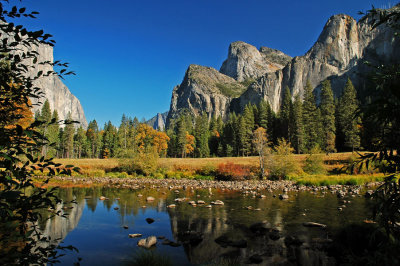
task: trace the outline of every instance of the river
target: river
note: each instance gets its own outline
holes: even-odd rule
[[[59,193],[64,202],[75,200],[76,204],[66,203],[60,207],[68,214],[68,218],[56,217],[40,224],[44,233],[54,239],[59,238],[63,245],[74,245],[80,252],[67,252],[61,259],[61,265],[70,265],[77,261],[78,257],[82,258],[81,265],[129,265],[140,252],[153,252],[169,257],[174,265],[201,265],[213,263],[217,266],[220,261],[233,261],[239,264],[261,262],[260,266],[293,263],[308,265],[331,265],[335,262],[324,250],[324,245],[328,245],[333,235],[344,226],[354,223],[362,223],[371,216],[369,200],[359,195],[349,195],[339,199],[336,194],[328,191],[313,191],[288,192],[289,198],[285,200],[279,200],[279,192],[256,191],[247,193],[213,189],[211,192],[205,189],[170,190],[166,188],[152,189],[134,189],[108,188],[99,186],[91,188],[61,188]],[[137,246],[138,238],[129,238],[128,234],[141,233],[143,238],[153,236],[160,237],[156,245],[149,251]],[[307,227],[303,225],[308,222],[322,223],[325,227]],[[202,200],[206,203],[194,207],[187,202]],[[211,201],[222,200],[225,205],[213,205],[207,208]],[[165,238],[180,245],[164,245]],[[187,198],[181,202],[176,202],[175,198]],[[155,221],[149,224],[145,218],[150,218]],[[147,201],[147,197],[154,197],[155,201]],[[171,204],[175,204],[176,208],[166,208]],[[101,200],[102,195],[108,199]]]

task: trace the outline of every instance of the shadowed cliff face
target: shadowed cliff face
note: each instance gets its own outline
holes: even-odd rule
[[[261,99],[268,101],[275,112],[279,110],[283,91],[286,86],[291,90],[293,97],[299,94],[302,98],[307,79],[318,93],[322,82],[327,79],[331,80],[333,91],[336,96],[340,96],[348,76],[359,91],[367,85],[365,75],[371,71],[363,62],[368,61],[374,63],[388,63],[400,61],[400,43],[399,38],[394,38],[394,31],[385,24],[373,29],[371,25],[372,17],[367,17],[358,22],[350,16],[341,14],[333,16],[328,20],[316,42],[305,55],[292,58],[277,50],[263,47],[258,50],[253,46],[242,42],[235,42],[230,45],[227,60],[222,64],[221,73],[234,79],[240,83],[251,80],[256,82],[245,83],[248,87],[242,94],[224,98],[225,108],[216,108],[212,105],[202,104],[201,98],[213,98],[211,85],[207,85],[197,88],[196,94],[203,97],[192,97],[192,88],[187,85],[192,83],[186,77],[182,83],[174,89],[171,101],[170,115],[172,117],[185,107],[195,114],[205,111],[209,113],[215,113],[225,117],[228,111],[241,111],[248,102],[257,104]]]

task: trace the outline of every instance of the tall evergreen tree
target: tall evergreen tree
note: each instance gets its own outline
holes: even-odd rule
[[[74,137],[74,143],[76,155],[75,157],[78,158],[80,158],[87,155],[87,146],[88,148],[87,138],[85,132],[85,131],[82,127],[82,126],[78,128]]]
[[[242,149],[242,154],[247,156],[251,154],[253,149],[252,143],[253,131],[255,127],[254,118],[254,110],[252,106],[253,105],[248,104],[245,108],[242,117],[241,115],[242,119],[240,126],[241,134],[240,139],[241,137]]]
[[[46,99],[41,109],[40,115],[38,115],[37,119],[42,123],[39,130],[47,139],[49,139],[48,128],[49,124],[51,121],[52,114],[51,111],[50,105],[48,100]],[[46,156],[49,149],[49,145],[44,145],[42,148],[42,155],[45,156]]]
[[[101,142],[99,134],[99,130],[98,125],[96,120],[92,120],[94,121],[89,122],[88,128],[86,132],[86,135],[89,143],[90,149],[90,153],[92,158],[99,158],[100,154]]]
[[[118,144],[117,136],[117,132],[116,128],[112,124],[110,120],[109,122],[105,124],[104,129],[103,140],[102,153],[102,157],[104,158],[113,157]]]
[[[320,106],[322,123],[323,139],[323,144],[322,148],[327,152],[335,152],[335,140],[336,136],[335,117],[335,107],[333,93],[330,82],[329,80],[325,80],[322,84],[321,95],[321,101]]]
[[[343,134],[344,138],[344,147],[346,148],[356,149],[360,147],[360,141],[359,128],[360,118],[356,116],[356,112],[358,108],[358,104],[356,91],[350,79],[348,79],[343,92],[342,96],[339,101],[338,112],[338,123]]]
[[[196,117],[195,119],[195,123],[194,134],[196,146],[195,151],[195,156],[201,158],[208,157],[210,153],[209,144],[209,128],[208,117],[206,113],[204,112],[203,114]]]
[[[318,125],[317,121],[319,120],[317,110],[316,101],[310,81],[308,80],[304,89],[303,110],[303,117],[304,139],[304,147],[306,151],[310,151],[319,141],[318,130]]]
[[[118,130],[118,134],[119,146],[124,149],[126,150],[128,146],[128,138],[129,122],[128,118],[123,114],[121,119],[121,123]]]
[[[60,127],[58,122],[59,120],[58,112],[54,109],[51,120],[55,123],[51,123],[48,127],[48,139],[51,146],[50,145],[49,149],[47,153],[47,156],[52,157],[58,157],[60,156],[58,150],[59,152],[60,141],[59,130],[60,132]]]
[[[263,99],[262,99],[259,104],[258,109],[258,114],[256,122],[258,126],[265,128],[263,129],[268,129],[269,123],[269,119],[268,121],[269,116],[270,108],[268,103]]]
[[[72,118],[70,111],[67,116],[66,122],[68,122],[65,126],[62,136],[62,144],[64,152],[64,158],[73,158],[74,154],[74,140],[75,130],[74,125],[72,122],[71,124]]]
[[[293,105],[293,137],[292,142],[295,149],[297,153],[302,153],[304,150],[304,134],[303,117],[302,102],[299,96],[300,95],[296,95]]]
[[[286,87],[284,91],[284,95],[279,114],[279,118],[280,128],[279,136],[284,138],[291,143],[289,131],[291,130],[289,129],[290,123],[290,111],[292,104],[291,95],[289,87]]]

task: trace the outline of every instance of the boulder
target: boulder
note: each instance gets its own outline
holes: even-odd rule
[[[154,236],[149,236],[148,238],[140,239],[137,244],[138,246],[143,247],[148,249],[149,248],[157,244],[157,238]]]

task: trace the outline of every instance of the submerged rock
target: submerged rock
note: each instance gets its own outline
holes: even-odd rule
[[[315,227],[326,228],[327,226],[328,225],[312,222],[305,222],[304,221],[303,226],[308,227]]]
[[[147,248],[147,249],[157,244],[157,238],[154,236],[150,236],[147,238],[141,239],[139,240],[137,245],[141,247]]]
[[[155,220],[152,218],[146,218],[146,222],[149,224],[153,223]]]

